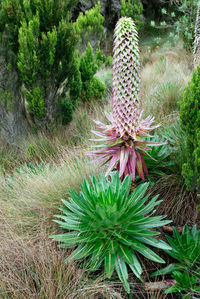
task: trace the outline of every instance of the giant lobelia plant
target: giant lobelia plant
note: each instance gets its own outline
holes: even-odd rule
[[[96,271],[103,265],[103,273],[110,279],[115,269],[126,290],[129,294],[130,290],[128,280],[128,268],[140,279],[143,271],[137,253],[138,253],[153,261],[160,263],[165,263],[163,259],[156,254],[149,246],[169,250],[171,247],[163,241],[155,238],[160,233],[152,229],[162,226],[172,221],[164,220],[162,216],[151,216],[155,208],[161,201],[157,201],[158,196],[153,197],[150,201],[146,193],[149,183],[140,184],[130,195],[132,177],[127,175],[123,181],[120,181],[118,172],[111,172],[111,179],[107,178],[102,174],[99,180],[95,177],[90,178],[91,184],[85,179],[81,187],[81,191],[79,194],[72,189],[68,192],[70,196],[68,201],[62,199],[63,205],[60,210],[64,213],[55,217],[60,220],[55,220],[60,226],[68,231],[58,235],[50,236],[55,240],[61,242],[61,247],[66,248],[76,248],[69,257],[69,261],[80,260],[84,260],[86,267],[90,270]]]
[[[151,146],[158,146],[163,144],[163,142],[154,142],[143,137],[152,137],[148,133],[160,125],[153,126],[154,119],[150,116],[142,121],[142,112],[140,106],[140,68],[137,32],[134,22],[131,18],[124,17],[119,20],[116,26],[114,35],[113,76],[113,110],[111,114],[106,114],[110,124],[106,125],[98,121],[95,121],[100,131],[91,131],[102,138],[98,139],[91,139],[94,141],[104,142],[98,146],[98,150],[90,152],[91,156],[97,157],[97,161],[109,162],[109,166],[106,175],[108,175],[116,166],[119,171],[119,175],[122,180],[128,174],[132,174],[133,182],[137,173],[145,181],[144,173],[148,176],[148,171],[145,162],[145,157],[148,156],[153,159],[149,153]]]

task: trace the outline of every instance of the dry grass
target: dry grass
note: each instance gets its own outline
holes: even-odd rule
[[[171,219],[173,221],[172,225],[177,226],[183,226],[187,224],[191,227],[198,222],[198,217],[197,204],[198,204],[196,195],[194,193],[186,191],[185,186],[180,184],[175,175],[167,175],[162,177],[150,188],[149,192],[152,192],[152,196],[160,194],[159,198],[163,202],[157,207],[156,211],[156,215],[167,215],[167,219]]]
[[[180,99],[182,92],[188,81],[191,77],[192,71],[192,56],[185,52],[181,46],[176,48],[160,49],[157,52],[149,53],[148,62],[144,66],[142,70],[142,90],[141,88],[142,103],[144,114],[147,115],[152,114],[155,118],[157,122],[169,122],[169,115],[177,111],[178,103]],[[145,58],[148,54],[144,52]]]
[[[59,250],[49,238],[45,231],[41,228],[36,237],[25,240],[21,238],[13,231],[7,227],[7,230],[1,231],[0,236],[0,298],[17,298],[21,299],[44,298],[53,299],[64,298],[68,299],[99,298],[122,298],[120,294],[115,291],[111,284],[103,283],[101,279],[97,278],[92,280],[88,278],[87,273],[82,269],[78,268],[78,265],[74,264],[66,264],[65,260],[67,256],[67,252],[63,250]]]
[[[12,176],[0,177],[0,210],[3,215],[7,215],[8,219],[13,223],[11,224],[22,229],[30,227],[33,231],[44,222],[47,227],[53,214],[59,206],[61,198],[67,198],[69,186],[78,191],[80,188],[80,183],[83,182],[84,177],[88,178],[90,175],[94,175],[98,176],[103,169],[99,169],[98,164],[91,163],[90,159],[84,156],[85,152],[81,151],[77,153],[76,149],[73,148],[61,158],[57,165],[52,164],[50,163],[34,174],[31,169],[20,173],[16,172]]]

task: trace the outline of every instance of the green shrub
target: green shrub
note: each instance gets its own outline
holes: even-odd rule
[[[168,146],[167,146],[169,157],[169,161],[171,161],[171,166],[170,164],[168,168],[170,173],[176,175],[181,180],[179,180],[183,185],[184,181],[182,174],[182,169],[183,165],[186,161],[186,135],[185,131],[181,128],[180,121],[177,121],[172,124],[171,124],[160,131],[161,136],[163,136],[164,140],[167,142]]]
[[[158,196],[154,197],[145,205],[150,195],[145,196],[148,187],[148,183],[142,184],[136,188],[131,195],[130,192],[132,177],[128,176],[121,182],[119,178],[119,173],[111,173],[111,181],[102,174],[99,181],[96,177],[91,177],[91,184],[85,179],[81,187],[81,192],[77,193],[72,189],[69,190],[69,201],[62,200],[64,205],[60,210],[65,214],[56,216],[59,220],[55,220],[61,227],[69,231],[60,235],[50,236],[55,240],[61,242],[61,247],[66,248],[76,248],[72,253],[68,260],[82,260],[86,258],[85,265],[91,270],[97,271],[103,263],[104,265],[104,272],[109,279],[116,269],[119,278],[123,283],[126,291],[129,293],[130,289],[128,282],[128,277],[127,264],[136,276],[141,280],[142,267],[137,257],[136,252],[155,262],[164,263],[164,260],[149,248],[146,244],[157,248],[166,249],[171,248],[164,242],[153,237],[160,234],[151,228],[159,227],[172,221],[164,220],[162,216],[152,217],[151,213],[161,201],[156,201]]]
[[[194,71],[191,81],[185,89],[184,93],[180,102],[180,116],[181,124],[183,128],[186,133],[186,146],[187,144],[186,153],[186,163],[183,164],[182,171],[188,189],[192,190],[196,190],[200,188],[200,67],[198,67],[196,71]]]
[[[170,250],[164,250],[173,258],[178,261],[175,263],[173,263],[162,269],[152,273],[152,276],[169,274],[175,271],[187,271],[192,274],[196,275],[200,275],[200,231],[198,230],[196,225],[194,225],[191,231],[189,229],[187,225],[185,225],[182,234],[179,234],[175,227],[173,230],[173,238],[166,236],[167,239],[172,249]]]
[[[172,277],[176,282],[174,285],[167,289],[166,289],[164,293],[166,294],[173,293],[182,293],[182,299],[191,299],[191,293],[199,293],[200,291],[200,286],[197,285],[199,277],[194,275],[191,276],[187,271],[186,273],[186,271],[182,273],[178,271],[174,271],[172,275]]]
[[[95,57],[93,51],[93,49],[90,43],[88,43],[88,45],[85,51],[82,55],[80,61],[80,69],[82,82],[90,81],[92,79],[96,72],[98,68],[97,64],[95,62]]]
[[[95,58],[92,47],[90,43],[88,43],[88,46],[85,51],[82,55],[80,61],[80,68],[82,83],[82,91],[81,98],[86,101],[93,99],[100,100],[101,100],[104,95],[105,91],[105,86],[99,79],[94,77],[95,74],[98,68],[97,64],[95,62]]]
[[[150,176],[156,176],[156,177],[167,173],[170,172],[170,168],[174,166],[174,161],[170,160],[170,156],[171,152],[170,147],[167,141],[166,142],[166,137],[164,136],[163,131],[159,130],[157,135],[157,133],[156,132],[152,138],[146,137],[146,141],[147,140],[154,142],[163,142],[163,145],[160,145],[152,148],[150,153],[151,157],[147,156],[146,154],[145,160],[148,171]],[[160,134],[162,138],[159,136]]]
[[[111,69],[109,68],[104,68],[103,66],[103,68],[99,70],[95,76],[96,77],[106,86],[106,91],[107,91],[111,92],[112,90],[112,75],[113,73]]]
[[[169,27],[168,26],[173,28],[175,30],[171,30],[168,41],[166,42],[166,46],[167,46],[171,43],[175,44],[180,36],[184,42],[184,46],[186,50],[191,51],[193,46],[194,40],[195,28],[195,24],[198,2],[200,1],[196,0],[174,0],[172,5],[171,7],[171,11],[168,11],[164,8],[161,9],[161,11],[163,19],[159,24],[159,28],[163,28],[164,30]],[[152,27],[156,27],[154,21],[151,21],[151,25]]]
[[[72,121],[74,108],[72,101],[67,97],[66,97],[62,99],[60,103],[60,111],[61,109],[60,113],[62,118],[62,124],[65,125]]]
[[[78,51],[77,49],[74,53],[73,62],[74,67],[74,71],[73,74],[69,80],[70,90],[70,98],[73,104],[73,105],[75,109],[76,104],[80,98],[81,93],[82,89],[82,85],[80,67],[80,63]]]
[[[12,82],[17,85],[12,88],[20,91],[23,86],[23,93],[26,99],[27,107],[21,100],[21,96],[17,103],[17,97],[13,97],[9,99],[21,115],[27,108],[31,114],[32,117],[41,128],[47,127],[53,121],[57,111],[57,106],[59,95],[59,90],[63,89],[63,92],[70,87],[67,84],[74,73],[73,58],[73,53],[77,45],[78,38],[71,21],[71,10],[76,4],[77,0],[68,1],[56,0],[58,1],[50,0],[46,1],[40,0],[35,1],[7,0],[2,0],[0,6],[0,40],[1,54],[7,64],[8,73],[11,78],[18,78]],[[24,105],[23,109],[20,108]]]
[[[99,1],[94,7],[89,10],[87,10],[84,15],[81,11],[74,25],[76,31],[79,37],[79,43],[82,44],[87,44],[91,39],[94,36],[96,40],[101,40],[103,32],[104,27],[103,26],[104,18],[101,14],[101,6]]]
[[[96,62],[99,68],[100,67],[106,62],[106,57],[103,52],[99,49],[96,49]]]
[[[136,25],[138,30],[139,30],[143,29],[144,25],[144,21],[142,20],[141,19],[141,15],[143,11],[143,6],[140,0],[122,0],[121,7],[121,16],[124,17],[131,17],[134,21]]]
[[[105,93],[105,86],[103,82],[97,78],[95,77],[93,77],[91,81],[87,81],[84,83],[83,84],[83,89],[82,98],[84,101],[95,100],[100,101],[103,97]]]
[[[59,93],[57,91],[61,89],[69,89],[67,83],[73,74],[74,68],[73,63],[73,53],[77,45],[78,38],[71,20],[71,9],[76,5],[77,1],[50,0],[46,1],[40,0],[29,1],[13,0],[2,0],[0,6],[0,39],[2,54],[5,59],[10,73],[18,77],[16,89],[17,90],[23,87],[24,96],[28,105],[28,109],[37,120],[41,120],[40,124],[42,128],[53,120],[57,110],[57,105]],[[14,103],[16,108],[16,98],[11,98]]]
[[[113,63],[113,61],[112,56],[108,56],[105,63],[106,66],[112,67]]]
[[[44,103],[43,94],[40,88],[41,87],[34,87],[32,91],[33,92],[31,92],[25,88],[24,87],[23,92],[28,103],[29,109],[30,112],[38,119],[42,119],[42,118],[44,114],[44,107],[45,109]]]

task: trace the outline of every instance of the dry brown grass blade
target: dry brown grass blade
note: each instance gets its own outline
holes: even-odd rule
[[[18,299],[37,298],[59,299],[64,298],[68,299],[101,298],[122,298],[120,294],[115,291],[111,284],[105,283],[99,278],[92,280],[88,278],[87,273],[75,264],[66,264],[65,260],[68,254],[66,250],[60,250],[54,242],[49,239],[47,233],[42,229],[35,238],[22,239],[10,229],[8,223],[6,223],[6,230],[4,224],[4,231],[1,231],[0,238],[0,298],[14,298]]]
[[[157,207],[156,211],[156,215],[167,215],[167,218],[173,220],[173,226],[183,226],[187,224],[192,227],[197,222],[198,216],[197,205],[197,201],[196,194],[189,192],[185,190],[185,186],[181,185],[176,182],[176,177],[173,175],[167,175],[162,177],[151,187],[149,191],[155,196],[155,195],[160,194],[159,199],[162,200],[161,204]]]

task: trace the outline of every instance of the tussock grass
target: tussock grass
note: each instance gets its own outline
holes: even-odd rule
[[[34,298],[46,298],[50,299],[67,298],[71,299],[100,298],[122,298],[120,294],[115,291],[111,284],[103,283],[101,278],[97,278],[93,280],[89,279],[87,273],[82,269],[78,268],[78,265],[74,264],[66,263],[65,260],[68,254],[65,250],[59,250],[57,246],[48,237],[48,236],[41,226],[41,231],[34,238],[22,239],[11,229],[7,228],[6,232],[1,230],[0,235],[0,298],[17,298],[21,299]]]
[[[142,69],[142,86],[141,90],[142,104],[145,116],[151,114],[155,116],[156,121],[160,123],[168,123],[170,118],[169,117],[170,114],[174,114],[178,109],[178,103],[181,97],[184,88],[191,77],[192,71],[192,55],[187,54],[182,48],[170,48],[162,51],[160,50],[149,54],[149,60]]]
[[[185,186],[177,182],[177,177],[174,175],[164,175],[158,180],[154,183],[148,191],[151,192],[151,196],[160,195],[159,197],[162,201],[160,205],[156,208],[156,215],[167,215],[167,219],[171,219],[173,221],[172,226],[183,226],[187,224],[192,227],[197,221],[198,213],[197,208],[197,201],[196,194],[191,192],[186,191]]]
[[[40,163],[45,164],[49,163],[54,164],[60,164],[60,160],[64,160],[68,153],[73,153],[76,155],[83,156],[83,151],[88,151],[88,149],[93,143],[88,139],[96,137],[90,130],[97,128],[93,120],[99,120],[105,122],[107,122],[105,115],[105,111],[110,112],[112,104],[110,95],[108,95],[102,103],[81,104],[75,111],[73,120],[67,127],[57,127],[56,129],[52,128],[52,132],[45,133],[40,131],[37,135],[31,133],[24,142],[20,144],[18,148],[13,148],[5,144],[3,140],[0,139],[0,174],[13,173],[17,169],[26,164],[27,165],[31,164],[36,165]]]
[[[43,223],[47,227],[52,225],[48,222],[51,221],[52,216],[58,208],[61,202],[61,198],[67,198],[68,194],[68,189],[71,187],[78,191],[80,190],[80,185],[83,181],[84,177],[88,178],[90,174],[98,176],[101,171],[96,163],[92,163],[90,159],[84,156],[85,152],[79,152],[79,158],[76,154],[76,148],[71,149],[71,153],[68,152],[65,158],[60,159],[60,163],[56,165],[51,165],[51,163],[47,165],[41,170],[39,172],[33,173],[32,169],[20,173],[16,171],[12,176],[0,177],[0,210],[3,215],[7,215],[7,217],[12,224],[23,230],[28,228],[34,231]]]

